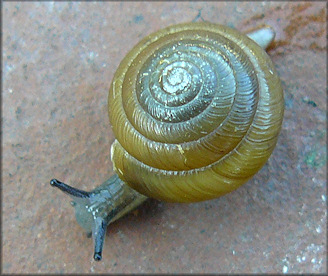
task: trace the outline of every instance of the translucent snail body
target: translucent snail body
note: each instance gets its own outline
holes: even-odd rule
[[[270,59],[264,50],[274,38],[274,33],[271,28],[265,27],[246,35],[225,26],[207,23],[186,23],[172,26],[149,35],[134,47],[122,61],[114,76],[109,93],[109,120],[116,138],[111,148],[111,156],[116,175],[99,187],[88,193],[71,187],[57,180],[52,180],[51,184],[58,187],[71,195],[75,203],[77,220],[88,232],[92,232],[95,242],[95,259],[101,259],[101,251],[106,225],[135,207],[149,197],[172,202],[193,202],[212,199],[234,190],[251,178],[265,163],[275,147],[281,127],[283,115],[283,94],[279,78]]]

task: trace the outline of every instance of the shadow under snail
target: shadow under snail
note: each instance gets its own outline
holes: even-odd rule
[[[281,83],[273,64],[265,50],[274,39],[275,33],[270,27],[265,26],[245,35],[229,27],[208,23],[185,23],[171,26],[149,35],[139,42],[126,56],[120,64],[115,74],[109,91],[108,106],[110,123],[116,138],[111,147],[111,158],[116,174],[92,191],[88,192],[73,188],[53,178],[49,183],[72,197],[77,221],[94,239],[94,260],[102,259],[102,249],[107,225],[121,217],[142,203],[149,197],[169,202],[194,202],[212,199],[233,191],[252,177],[266,162],[275,147],[281,127],[284,110],[283,93]]]

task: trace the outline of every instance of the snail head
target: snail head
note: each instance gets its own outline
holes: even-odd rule
[[[51,185],[58,188],[65,193],[69,195],[72,199],[71,204],[75,209],[75,213],[76,219],[79,225],[85,229],[89,236],[91,233],[94,241],[94,259],[97,261],[101,260],[102,256],[102,250],[107,226],[109,221],[115,217],[117,211],[114,207],[110,208],[111,205],[107,203],[111,201],[111,194],[107,190],[103,189],[96,189],[90,192],[87,192],[70,186],[56,179],[52,179],[50,182]]]

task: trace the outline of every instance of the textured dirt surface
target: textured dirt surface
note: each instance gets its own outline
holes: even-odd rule
[[[327,268],[326,219],[327,214],[326,189],[326,4],[322,2],[298,2],[294,3],[276,2],[189,2],[128,2],[124,3],[106,2],[89,3],[36,2],[32,3],[4,2],[3,7],[3,28],[2,155],[2,273],[91,273],[164,272],[253,273],[257,272],[284,273],[306,273],[325,272]],[[245,31],[265,23],[273,26],[277,33],[276,41],[269,52],[281,78],[285,94],[285,115],[281,134],[276,149],[265,166],[253,179],[236,191],[218,199],[194,204],[171,204],[150,200],[133,213],[114,223],[108,227],[102,262],[97,263],[92,260],[93,245],[76,222],[69,198],[49,186],[49,180],[54,177],[80,188],[90,190],[113,174],[109,151],[114,138],[108,122],[107,107],[107,94],[113,74],[124,55],[145,35],[174,23],[203,20],[224,24]]]

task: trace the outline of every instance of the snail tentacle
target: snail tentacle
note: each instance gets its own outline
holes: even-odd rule
[[[105,236],[107,225],[106,221],[102,218],[98,217],[95,221],[95,226],[93,231],[94,243],[94,260],[99,261],[102,259],[102,252]]]
[[[56,179],[52,179],[50,182],[51,185],[58,188],[65,193],[70,195],[71,197],[82,198],[88,198],[90,195],[90,193],[73,187],[66,184]]]

